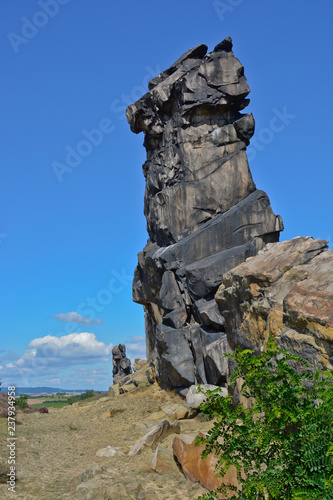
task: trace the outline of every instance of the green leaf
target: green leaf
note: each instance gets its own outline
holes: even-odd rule
[[[209,417],[213,416],[215,420],[213,428],[204,438],[199,438],[197,442],[206,446],[202,456],[206,457],[211,453],[216,453],[218,457],[217,475],[223,477],[232,464],[236,467],[241,492],[231,496],[231,485],[225,485],[222,494],[228,494],[231,499],[245,500],[333,500],[333,375],[329,372],[317,371],[314,375],[308,371],[301,375],[294,370],[297,364],[308,369],[308,364],[299,357],[280,350],[270,338],[265,351],[258,355],[251,350],[238,348],[235,353],[225,355],[236,362],[235,370],[230,380],[233,387],[238,377],[243,379],[241,394],[248,398],[253,398],[252,406],[247,408],[240,404],[236,405],[229,394],[225,399],[216,391],[208,391],[207,399],[200,410]],[[218,498],[214,492],[200,498]]]

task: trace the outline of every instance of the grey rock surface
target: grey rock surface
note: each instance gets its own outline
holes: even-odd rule
[[[228,393],[227,389],[217,386],[209,384],[204,384],[199,386],[197,385],[192,385],[189,389],[186,396],[186,403],[189,408],[194,409],[198,409],[201,404],[207,399],[206,391],[212,391],[218,389],[221,396],[225,397]]]
[[[122,378],[132,373],[131,363],[129,358],[126,357],[126,349],[124,344],[120,344],[112,349],[113,374],[113,384],[117,384]]]
[[[214,302],[214,296],[226,272],[258,253],[267,243],[277,242],[283,226],[281,218],[273,214],[267,194],[255,188],[247,160],[246,149],[254,132],[254,120],[251,113],[245,114],[240,113],[249,103],[248,95],[250,91],[242,65],[232,52],[232,40],[228,37],[207,54],[207,47],[202,44],[187,51],[168,69],[155,77],[149,84],[149,91],[125,111],[133,133],[144,132],[147,157],[142,169],[146,180],[144,209],[149,237],[146,247],[139,255],[133,283],[133,299],[144,306],[146,314],[147,363],[154,366],[160,384],[170,387],[188,387],[195,383],[223,384],[229,371],[222,354],[230,350],[225,329],[225,321]]]

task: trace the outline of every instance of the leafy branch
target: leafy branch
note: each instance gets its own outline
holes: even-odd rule
[[[238,380],[242,380],[240,394],[246,398],[249,404],[235,403],[231,395],[223,397],[218,389],[205,392],[209,396],[199,409],[210,418],[214,417],[215,421],[213,427],[205,437],[196,437],[196,443],[206,445],[201,457],[205,458],[212,452],[218,457],[216,475],[222,478],[233,465],[236,469],[239,489],[229,483],[222,486],[217,490],[199,498],[208,500],[218,498],[217,493],[221,493],[234,500],[333,500],[333,448],[330,444],[333,440],[333,374],[327,371],[310,374],[306,360],[281,350],[270,340],[264,352],[258,355],[251,350],[238,349],[236,353],[224,355],[236,361],[236,366],[229,383],[233,388]]]

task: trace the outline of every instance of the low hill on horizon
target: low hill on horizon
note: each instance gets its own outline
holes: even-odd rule
[[[65,389],[42,386],[43,387],[16,387],[15,390],[16,395],[19,396],[25,394],[29,395],[46,394],[66,393],[70,393],[70,394],[75,392],[76,394],[85,392],[88,389]],[[6,392],[6,388],[2,387],[2,392]]]

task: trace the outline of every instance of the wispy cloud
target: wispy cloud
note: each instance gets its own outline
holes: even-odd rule
[[[126,341],[124,342],[126,347],[126,355],[130,358],[132,363],[133,363],[134,359],[141,358],[145,359],[146,357],[146,348],[145,337],[143,336],[131,336],[130,341]]]
[[[15,352],[14,350],[4,351],[6,350],[0,350],[0,353],[7,353],[5,354],[0,354],[0,362],[7,361],[15,361],[20,358],[19,357]]]
[[[97,318],[93,319],[86,316],[81,315],[76,312],[70,312],[66,313],[61,313],[53,315],[53,319],[54,318],[61,322],[67,322],[80,324],[85,325],[96,325],[101,324],[103,323],[101,319]]]
[[[77,368],[72,370],[70,376],[64,382],[71,384],[83,384],[84,388],[87,385],[93,385],[94,387],[103,386],[107,387],[112,384],[111,363],[109,369],[101,367],[93,368],[94,369],[86,368]]]
[[[141,335],[137,336],[131,336],[131,342],[143,342],[145,341],[145,337],[144,336],[140,336]]]
[[[61,379],[59,378],[53,378],[49,379],[45,379],[45,383],[52,384],[52,386],[53,386],[57,385],[61,383]]]

